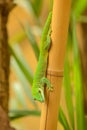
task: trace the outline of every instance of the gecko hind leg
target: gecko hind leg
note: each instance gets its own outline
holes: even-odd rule
[[[44,86],[45,83],[46,85],[48,89],[48,90],[53,91],[53,87],[49,80],[45,77],[44,76],[41,80],[41,82]]]

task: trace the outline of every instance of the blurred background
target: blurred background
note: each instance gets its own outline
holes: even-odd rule
[[[43,28],[49,11],[52,6],[52,1],[48,0],[14,0],[14,3],[16,3],[15,7],[10,13],[7,26],[8,30],[9,40],[9,47],[11,52],[10,71],[10,92],[9,111],[9,115],[11,122],[12,126],[19,130],[39,130],[40,118],[41,104],[33,101],[33,99],[31,93],[31,88],[35,70],[36,69],[37,61],[38,61],[40,40]],[[58,128],[61,130],[79,130],[79,126],[81,122],[83,126],[85,124],[87,125],[86,121],[87,111],[87,60],[87,1],[85,0],[79,0],[75,1],[73,0],[72,3],[70,21],[68,37],[67,44],[65,61],[64,70],[64,75],[62,91],[60,105],[60,111],[58,121]],[[85,128],[84,128],[80,130],[85,130],[87,129]]]

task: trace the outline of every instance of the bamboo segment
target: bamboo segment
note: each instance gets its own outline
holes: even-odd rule
[[[48,90],[45,90],[46,101],[42,104],[42,110],[40,126],[40,130],[57,130],[57,129],[58,111],[59,107],[61,91],[62,82],[63,76],[64,62],[66,47],[67,38],[68,32],[69,20],[71,4],[71,0],[54,0],[53,10],[52,23],[52,44],[51,49],[49,55],[49,62],[47,76],[51,82],[53,86],[53,92],[49,92]]]

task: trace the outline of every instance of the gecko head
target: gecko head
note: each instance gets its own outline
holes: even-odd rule
[[[45,98],[44,96],[44,92],[40,87],[35,93],[33,96],[35,98],[33,99],[41,102],[44,102]]]

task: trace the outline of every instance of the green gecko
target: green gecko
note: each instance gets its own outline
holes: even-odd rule
[[[39,102],[44,102],[45,98],[44,93],[44,86],[46,85],[51,92],[52,90],[53,89],[51,84],[49,80],[45,77],[46,75],[47,64],[48,58],[48,53],[50,48],[51,42],[51,37],[50,39],[51,31],[51,24],[52,12],[49,13],[49,14],[45,25],[43,31],[40,44],[40,52],[39,59],[37,67],[34,78],[33,83],[32,89],[32,93],[34,100],[41,101]]]

